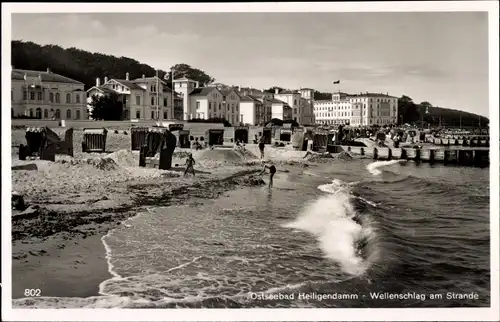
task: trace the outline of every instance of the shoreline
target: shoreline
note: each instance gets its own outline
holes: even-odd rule
[[[60,204],[36,208],[27,214],[18,214],[13,217],[12,270],[12,299],[28,298],[24,294],[25,289],[40,289],[41,297],[85,297],[102,296],[99,292],[100,284],[113,277],[109,270],[106,249],[101,239],[124,221],[153,206],[162,207],[181,204],[195,204],[201,201],[214,198],[239,186],[249,186],[262,185],[264,182],[254,176],[260,169],[241,167],[241,171],[234,171],[230,174],[179,186],[169,190],[163,190],[162,183],[143,183],[130,185],[131,196],[135,193],[139,195],[130,205],[115,205],[119,208],[95,207],[89,210],[73,212],[61,210],[68,205]],[[52,223],[50,217],[56,219]]]
[[[23,195],[25,201],[29,207],[23,211],[12,210],[12,299],[28,298],[24,295],[25,289],[40,289],[41,297],[89,297],[100,296],[99,287],[101,283],[113,277],[108,268],[107,252],[101,238],[124,221],[151,207],[162,207],[181,204],[196,205],[205,200],[213,199],[234,188],[265,185],[263,178],[257,175],[262,169],[262,160],[257,157],[258,147],[250,144],[242,149],[228,149],[192,151],[196,161],[196,177],[183,177],[186,149],[174,152],[171,171],[137,167],[139,154],[129,151],[130,137],[122,134],[109,133],[108,138],[111,152],[104,154],[75,152],[75,157],[56,155],[56,162],[40,161],[18,161],[15,149],[11,150],[13,166],[32,165],[27,168],[20,167],[12,172],[12,188]],[[268,146],[265,161],[271,161],[279,167],[294,166],[303,168],[332,160],[332,156],[273,147]],[[24,142],[24,130],[12,130],[12,142]],[[75,137],[80,137],[80,131],[75,131]]]

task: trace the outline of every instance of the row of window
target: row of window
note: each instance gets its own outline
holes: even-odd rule
[[[318,123],[323,124],[349,124],[349,120],[343,119],[345,120],[340,120],[336,119],[338,120],[328,120],[318,121]]]
[[[160,111],[152,110],[151,111],[151,119],[158,119],[160,114]],[[164,110],[166,111],[163,111],[163,119],[170,119],[168,110]],[[136,119],[141,119],[141,112],[140,110],[136,110]],[[128,119],[129,117],[129,111],[127,110],[125,110],[125,119]]]
[[[30,91],[29,93],[29,99],[32,101],[36,100],[38,101],[42,101],[45,99],[43,94],[45,94],[43,92],[39,91]],[[49,102],[54,103],[60,103],[60,93],[49,93]],[[69,92],[66,95],[66,103],[71,105],[72,101],[72,96]],[[80,94],[76,94],[75,97],[75,103],[80,103],[81,99]],[[28,93],[25,91],[23,91],[23,100],[27,100],[28,96]],[[11,92],[11,99],[14,100],[14,94],[15,93]]]
[[[55,117],[56,119],[60,119],[61,117],[61,111],[58,109],[55,110],[52,115],[49,116],[49,109],[43,109],[43,118],[46,118],[44,119]],[[36,109],[30,109],[29,112],[29,116],[31,117],[35,117],[41,119],[42,119],[42,111],[41,107]],[[66,112],[66,119],[70,120],[71,118],[72,120],[72,112],[69,108]],[[75,120],[76,119],[80,119],[81,117],[81,112],[80,110],[76,110]]]
[[[151,97],[151,106],[156,106],[156,104],[160,105],[159,103],[159,99],[158,97],[155,101],[155,97]],[[140,106],[141,104],[141,96],[136,96],[136,105]],[[163,106],[168,106],[168,98],[164,98],[163,101]]]
[[[339,110],[354,109],[358,109],[361,107],[366,109],[368,105],[364,104],[364,105],[355,104],[352,106],[328,106],[314,107],[314,110],[318,111],[333,110]],[[377,110],[379,108],[389,107],[387,106],[383,106],[381,107],[378,103],[376,106]],[[368,108],[373,109],[373,105],[371,103]]]
[[[227,110],[229,113],[230,107],[231,104],[231,112],[234,113],[238,113],[238,104],[232,104],[226,103],[225,105],[227,106]],[[212,102],[208,102],[208,110],[211,111],[212,109]],[[218,105],[218,109],[220,112],[222,109],[222,105],[219,101]],[[216,111],[217,109],[217,103],[215,102],[213,102],[214,111]],[[196,107],[198,111],[200,108],[200,102],[196,102]]]
[[[323,112],[321,113],[315,112],[316,117],[328,117],[347,116],[360,115],[360,111],[348,111],[346,112],[333,112],[327,113]],[[377,109],[377,116],[387,117],[391,116],[390,111],[386,110],[378,111]],[[363,110],[362,116],[366,116],[367,112],[366,110]],[[396,114],[396,110],[394,107],[393,112],[394,116]],[[352,113],[357,112],[356,115]]]
[[[379,124],[390,124],[394,123],[394,120],[388,119],[370,119],[368,120],[368,124],[366,122],[366,120],[358,119],[351,119],[353,120],[345,119],[336,119],[332,120],[317,120],[318,123],[323,124],[343,124],[362,125]]]
[[[113,84],[111,85],[113,90],[121,90],[122,92],[126,90],[128,90],[128,88],[127,88],[122,85]]]

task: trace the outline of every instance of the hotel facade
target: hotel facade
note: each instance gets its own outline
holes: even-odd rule
[[[11,76],[11,117],[19,117],[23,116],[41,119],[63,119],[72,120],[87,119],[86,96],[83,83],[78,81],[58,74],[53,72],[49,69],[45,71],[40,71],[16,69],[12,69]]]
[[[397,123],[398,107],[398,98],[387,94],[377,93],[371,93],[349,94],[341,92],[332,94],[332,100],[322,100],[314,101],[314,115],[316,124],[329,125],[348,124],[354,127],[376,125],[385,125]]]

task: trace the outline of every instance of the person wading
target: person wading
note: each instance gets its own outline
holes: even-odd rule
[[[261,155],[260,159],[264,159],[264,153],[265,145],[264,141],[263,136],[262,136],[259,143],[259,148]]]
[[[192,155],[192,153],[190,153],[187,158],[186,161],[186,168],[184,174],[185,177],[190,169],[192,173],[194,177],[195,176],[195,172],[194,167],[195,161]]]
[[[269,169],[270,174],[269,181],[269,188],[272,188],[273,184],[273,177],[276,172],[276,168],[272,163],[270,166],[266,165],[264,165],[264,169],[263,170],[259,175],[261,175],[265,173],[267,168],[268,169]]]

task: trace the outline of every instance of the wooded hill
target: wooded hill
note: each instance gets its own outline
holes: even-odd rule
[[[42,46],[32,42],[26,42],[15,40],[11,42],[12,52],[12,64],[14,68],[45,71],[48,67],[54,72],[83,82],[86,90],[93,86],[98,76],[101,80],[105,77],[123,79],[128,71],[131,79],[140,78],[143,74],[150,77],[154,76],[156,72],[154,68],[146,64],[141,63],[134,59],[126,57],[117,57],[100,53],[93,53],[72,47],[65,49],[56,45],[48,45]],[[399,100],[399,122],[420,124],[422,114],[424,114],[424,122],[438,125],[441,118],[441,124],[448,126],[459,126],[461,118],[461,126],[476,126],[480,123],[483,128],[490,121],[485,117],[466,112],[433,106],[429,102],[415,103],[410,97],[403,95]],[[187,77],[199,82],[201,86],[212,83],[215,79],[203,71],[192,67],[186,64],[176,64],[174,78]],[[332,94],[315,91],[315,99],[330,99]],[[159,77],[163,78],[168,71],[158,70]],[[428,107],[429,114],[424,113]],[[172,83],[167,80],[168,85]]]

